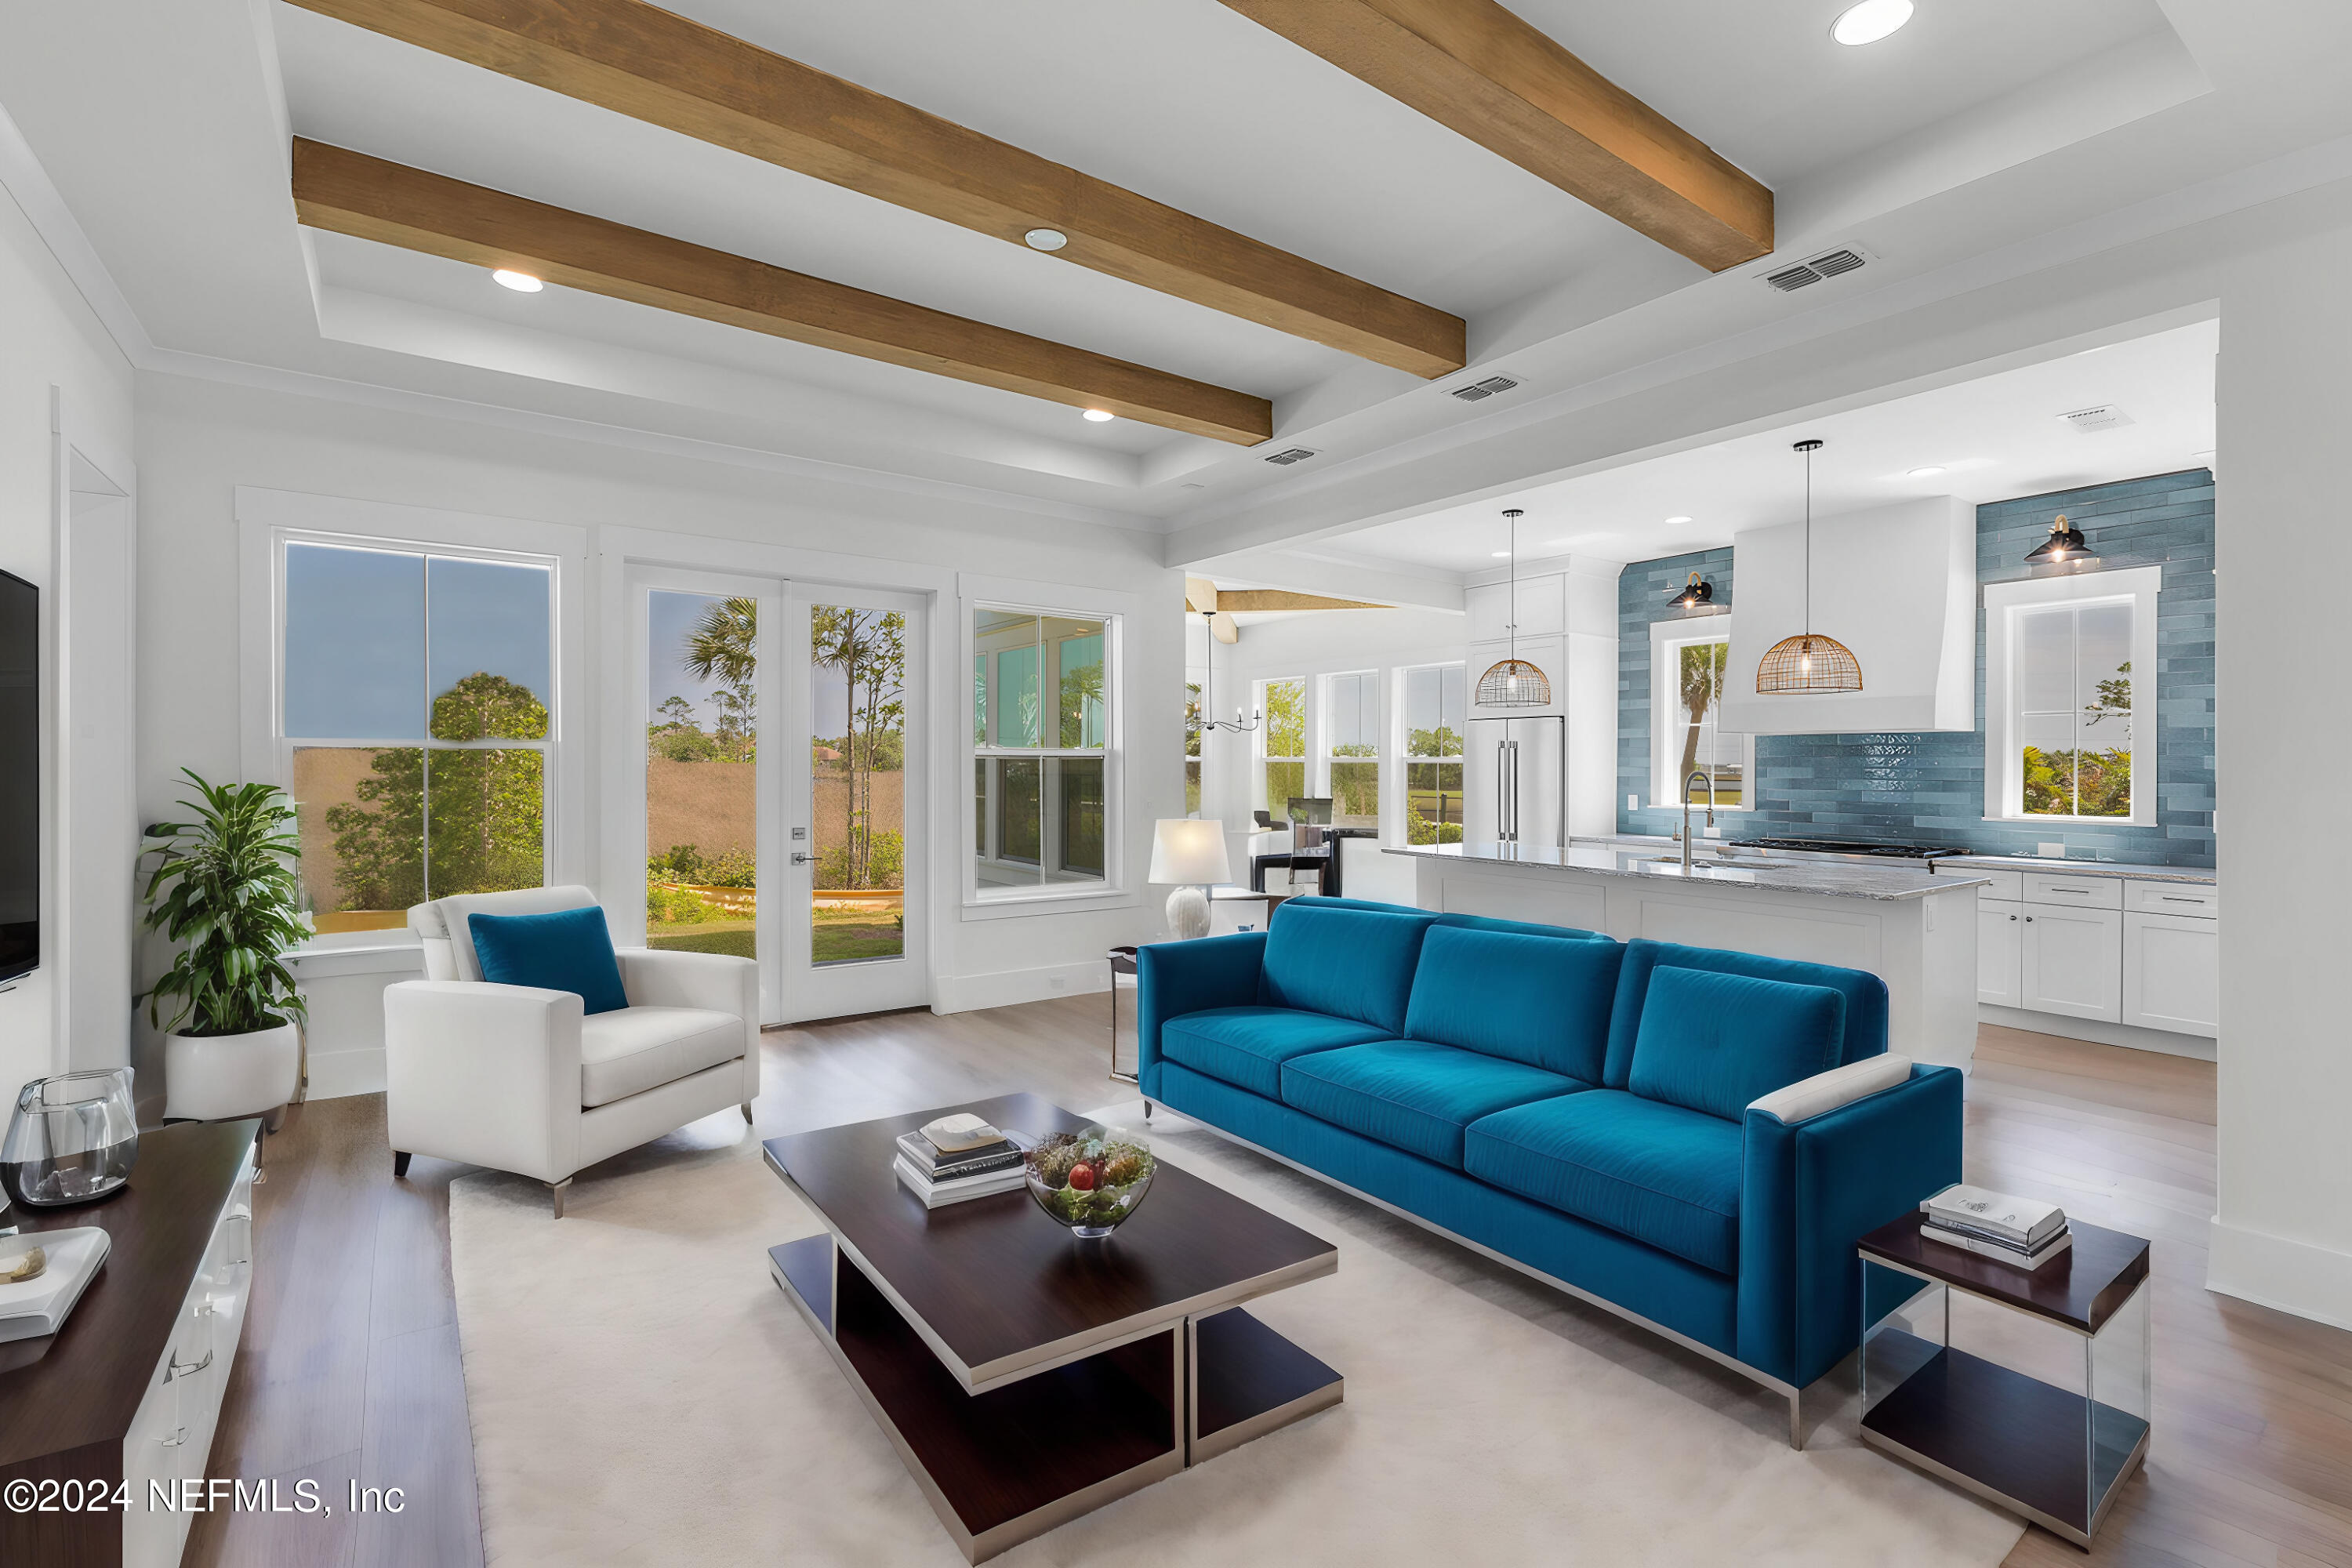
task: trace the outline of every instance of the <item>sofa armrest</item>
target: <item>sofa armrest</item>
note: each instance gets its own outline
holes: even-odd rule
[[[567,1178],[577,1168],[581,1109],[581,997],[574,993],[477,982],[410,981],[393,984],[384,990],[387,1132],[394,1150],[470,1163],[552,1182]]]
[[[1146,1098],[1159,1094],[1160,1026],[1170,1018],[1212,1008],[1249,1005],[1257,1003],[1266,932],[1257,931],[1143,945],[1138,951],[1138,1075]]]
[[[1962,1077],[1955,1068],[1914,1066],[1904,1081],[1792,1122],[1752,1105],[1745,1114],[1738,1300],[1738,1359],[1800,1389],[1831,1369],[1857,1345],[1861,1332],[1859,1237],[1916,1208],[1921,1199],[1961,1178]]]
[[[1908,1080],[1913,1064],[1908,1057],[1886,1054],[1835,1068],[1764,1095],[1748,1104],[1747,1111],[1768,1115],[1786,1124],[1796,1124]]]
[[[616,952],[625,991],[631,1005],[699,1008],[741,1016],[756,1030],[760,1014],[759,972],[756,961],[734,955],[665,950],[634,949]]]

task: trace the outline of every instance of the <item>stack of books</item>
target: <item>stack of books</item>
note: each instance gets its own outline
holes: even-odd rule
[[[1966,1184],[1956,1184],[1921,1202],[1922,1237],[2032,1270],[2072,1248],[2071,1232],[2063,1211],[2053,1204],[2018,1198]]]
[[[942,1119],[898,1138],[894,1169],[898,1179],[929,1208],[1019,1189],[1024,1184],[1024,1148],[1013,1138],[969,1114]]]

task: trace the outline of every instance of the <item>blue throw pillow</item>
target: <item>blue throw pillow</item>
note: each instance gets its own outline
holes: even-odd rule
[[[1633,1050],[1629,1088],[1634,1095],[1737,1121],[1752,1100],[1837,1065],[1844,1024],[1845,997],[1833,989],[1715,972],[1660,966],[1651,978]]]
[[[485,982],[571,992],[582,996],[584,1015],[624,1009],[629,1005],[604,913],[598,905],[533,915],[499,916],[476,913],[467,916],[468,930]]]

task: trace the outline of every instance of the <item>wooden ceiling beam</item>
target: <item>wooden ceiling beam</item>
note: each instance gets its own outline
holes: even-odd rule
[[[1242,613],[1318,610],[1337,610],[1392,607],[1367,602],[1348,600],[1280,590],[1223,590],[1218,595],[1216,607],[1220,613]]]
[[[1772,192],[1593,69],[1549,37],[1493,0],[1223,0],[1226,5],[1715,272],[1760,258],[1774,248]]]
[[[1272,407],[1266,400],[359,153],[298,137],[293,145],[293,190],[299,218],[307,225],[489,268],[510,268],[565,286],[1078,407],[1099,407],[1140,422],[1247,447],[1272,436]]]
[[[636,0],[293,0],[302,7],[1020,245],[1028,230],[1049,227],[1068,237],[1057,258],[1428,378],[1465,365],[1466,331],[1462,320]]]

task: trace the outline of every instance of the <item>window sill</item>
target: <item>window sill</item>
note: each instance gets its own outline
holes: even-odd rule
[[[959,911],[961,921],[979,921],[1084,912],[1140,906],[1141,899],[1135,890],[1113,888],[1073,892],[1043,892],[981,900],[966,899]]]
[[[379,974],[423,974],[424,954],[421,942],[410,933],[401,932],[407,940],[328,945],[306,944],[289,951],[285,956],[299,978],[307,980],[345,975]]]
[[[2133,827],[2137,828],[2154,828],[2161,825],[2152,818],[2118,818],[2107,816],[1987,816],[1981,819],[1986,825],[2008,827],[2024,827],[2045,826],[2063,829]]]

